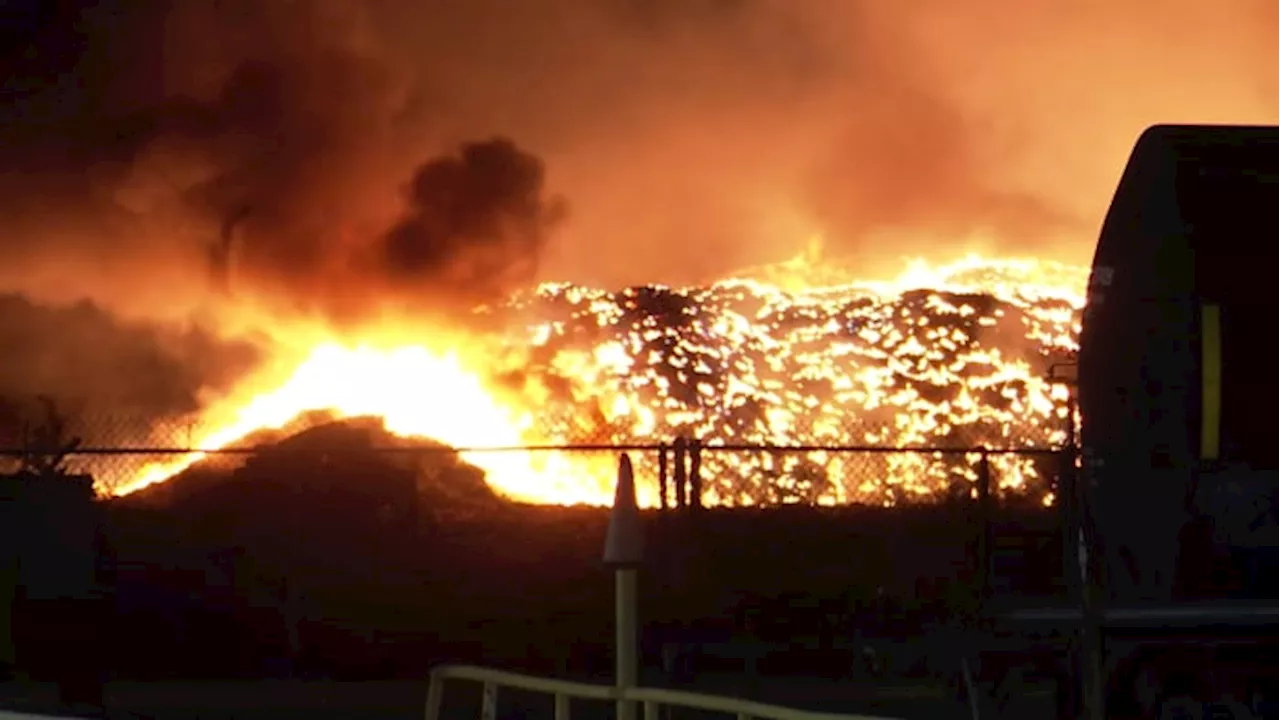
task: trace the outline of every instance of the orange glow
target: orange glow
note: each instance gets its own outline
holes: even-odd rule
[[[254,394],[242,406],[230,403],[209,413],[219,429],[201,438],[197,446],[204,450],[226,447],[258,430],[282,428],[306,411],[325,410],[340,418],[380,416],[387,430],[402,437],[436,440],[457,448],[509,448],[523,445],[533,422],[532,414],[502,403],[482,382],[479,375],[466,368],[457,354],[440,354],[418,345],[381,346],[366,344],[348,346],[331,341],[317,346],[278,388]],[[614,461],[607,457],[598,470],[593,464],[571,468],[563,456],[505,452],[464,452],[461,457],[482,470],[494,490],[512,499],[545,502],[605,504],[613,495],[607,471]],[[116,492],[128,493],[173,476],[203,458],[205,453],[196,453],[173,462],[150,465]]]
[[[395,436],[436,440],[462,450],[461,458],[482,470],[494,491],[511,499],[552,504],[608,504],[616,459],[609,453],[497,451],[520,446],[572,444],[588,430],[604,442],[658,442],[688,431],[713,444],[940,446],[964,427],[979,433],[967,445],[1040,447],[1062,441],[1065,391],[1044,379],[1027,357],[1072,351],[1085,270],[1032,260],[965,258],[941,266],[913,259],[896,279],[855,281],[836,263],[821,263],[821,243],[814,240],[802,256],[703,288],[673,291],[698,303],[701,327],[671,335],[673,354],[658,358],[645,344],[675,331],[652,319],[590,343],[563,341],[565,321],[537,319],[539,303],[567,303],[591,327],[618,328],[630,296],[567,285],[545,285],[510,302],[536,319],[500,340],[447,338],[403,330],[343,338],[298,334],[296,362],[281,356],[282,369],[245,382],[240,391],[206,410],[200,426],[214,429],[193,438],[201,450],[232,446],[258,430],[283,428],[305,412],[325,410],[340,418],[376,415]],[[836,483],[812,491],[811,501],[830,503],[875,497],[884,482],[913,497],[936,492],[955,472],[919,454],[884,455],[875,471],[854,482],[850,456],[815,451],[798,457],[708,454],[704,474],[781,481],[816,463]],[[726,373],[723,387],[689,379],[688,373],[712,373],[707,359],[689,362],[682,353],[710,352],[713,360],[750,345],[797,363],[797,376],[788,381],[763,366]],[[985,295],[1025,314],[1017,336],[982,342],[956,327],[929,327],[930,317],[952,317],[977,328],[998,327],[1006,310],[990,312],[964,300]],[[516,390],[493,379],[535,350],[550,348],[554,374],[571,382],[555,391],[536,381]],[[196,454],[145,467],[114,487],[125,494],[169,478],[202,459]],[[1001,485],[1017,491],[1036,473],[1030,459],[996,457]],[[735,429],[721,410],[749,397],[765,406],[757,426]],[[788,327],[779,317],[833,317],[854,302],[860,327],[843,330],[833,319]],[[712,484],[707,489],[711,503],[751,504],[761,498]],[[638,485],[642,504],[656,504],[652,460],[641,458],[637,470],[651,475]],[[956,390],[947,400],[930,401],[903,378]],[[758,307],[753,317],[728,308],[723,298],[747,298]],[[911,316],[903,294],[923,292],[925,314]],[[885,421],[865,431],[850,430],[849,420],[874,416]],[[696,398],[675,401],[672,384],[691,383]],[[825,382],[830,392],[805,391],[815,381]]]

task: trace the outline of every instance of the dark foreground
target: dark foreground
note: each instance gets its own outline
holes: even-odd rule
[[[396,720],[422,717],[427,685],[425,681],[314,682],[276,681],[176,682],[113,682],[107,687],[107,719],[200,720],[291,718],[328,718],[350,720]],[[968,706],[952,689],[938,685],[908,684],[877,687],[854,681],[801,680],[789,679],[776,682],[764,681],[755,699],[808,709],[835,712],[861,712],[890,717],[946,720],[970,717]],[[53,685],[11,683],[0,686],[0,708],[20,712],[59,713]],[[499,718],[551,718],[551,698],[512,691],[500,696]],[[1053,717],[1052,689],[1033,685],[1015,696],[1006,709],[1010,717]],[[444,718],[478,718],[479,686],[461,681],[447,684]],[[741,678],[723,675],[706,677],[689,689],[740,696],[748,695]],[[573,705],[573,718],[602,719],[613,717],[613,708],[598,703],[582,702]],[[707,717],[691,711],[672,715],[675,719]]]

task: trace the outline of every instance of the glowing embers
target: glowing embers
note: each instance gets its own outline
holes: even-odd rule
[[[807,290],[792,278],[786,288],[746,277],[697,288],[643,287],[613,292],[562,284],[545,286],[513,299],[497,315],[510,321],[494,335],[453,341],[454,352],[433,352],[409,340],[414,333],[372,331],[360,342],[324,341],[303,347],[289,373],[253,381],[205,414],[199,447],[224,447],[263,427],[281,427],[308,410],[327,410],[338,417],[377,416],[399,437],[431,439],[459,448],[658,442],[689,434],[703,441],[707,503],[848,502],[891,504],[969,489],[974,479],[973,458],[962,454],[747,451],[716,451],[716,445],[825,447],[1044,448],[1060,444],[1066,435],[1064,389],[1044,380],[1049,365],[1074,348],[1085,272],[1052,266],[1058,285],[1040,282],[1051,274],[1033,261],[967,259],[949,266],[913,265],[903,277],[887,283],[852,283]],[[484,470],[492,488],[515,499],[552,503],[608,503],[613,475],[612,455],[565,452],[464,452],[464,459]],[[1007,490],[1027,489],[1045,470],[1030,456],[993,457],[998,483]],[[129,488],[164,479],[201,458],[191,455],[169,464],[149,467],[132,479]],[[639,478],[656,477],[652,459],[635,456]],[[656,489],[642,481],[640,502],[656,501]]]

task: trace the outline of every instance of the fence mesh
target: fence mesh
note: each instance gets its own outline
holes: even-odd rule
[[[139,419],[119,418],[79,419],[64,429],[65,436],[81,439],[79,445],[65,454],[28,436],[0,444],[0,472],[14,472],[35,456],[61,455],[64,471],[91,475],[105,493],[122,493],[184,473],[244,473],[252,458],[287,452],[299,474],[334,473],[331,455],[344,454],[342,473],[358,465],[368,472],[391,460],[433,478],[437,484],[464,483],[440,468],[467,468],[498,494],[533,502],[607,504],[611,502],[619,452],[628,451],[636,468],[637,490],[643,505],[656,506],[660,504],[660,479],[665,471],[668,503],[675,504],[675,483],[681,472],[700,477],[702,503],[709,506],[767,506],[789,504],[853,504],[898,505],[977,495],[985,457],[992,494],[1051,504],[1058,461],[1053,448],[1030,446],[996,449],[959,445],[944,447],[895,447],[876,444],[811,446],[731,444],[720,438],[703,439],[696,460],[687,456],[681,470],[669,445],[650,438],[630,438],[620,434],[585,434],[574,442],[525,447],[454,449],[428,441],[406,440],[378,430],[377,421],[358,439],[319,432],[331,418],[311,417],[282,430],[258,432],[217,448],[200,448],[200,440],[209,436],[193,422],[161,425]],[[335,426],[354,427],[360,423],[349,420]]]

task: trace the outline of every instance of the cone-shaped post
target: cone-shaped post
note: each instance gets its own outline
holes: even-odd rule
[[[643,541],[632,466],[629,456],[624,453],[620,458],[615,497],[605,542],[604,561],[615,569],[615,626],[616,630],[615,661],[616,665],[615,684],[620,691],[636,687],[638,677],[638,607],[636,571],[643,557]],[[616,712],[617,720],[635,720],[635,703],[618,700]]]
[[[641,563],[643,555],[643,538],[637,501],[632,465],[628,455],[623,453],[620,458],[617,482],[615,489],[615,496],[607,532],[604,554],[604,562],[613,567],[635,567]]]

